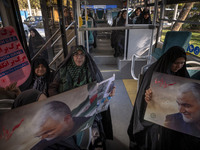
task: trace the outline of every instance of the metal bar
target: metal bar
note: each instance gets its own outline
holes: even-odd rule
[[[127,57],[126,56],[127,52],[126,54],[127,48],[127,35],[128,31],[126,28],[125,32],[125,36],[124,47],[124,56],[123,60],[126,60]],[[125,27],[128,23],[128,16],[129,4],[129,0],[127,0],[127,13],[126,18]]]
[[[53,47],[56,42],[60,39],[61,35],[59,35],[57,39],[51,44],[51,47]]]
[[[61,49],[55,56],[52,61],[52,62],[49,63],[49,67],[50,66],[56,61],[58,57],[61,57],[59,56],[63,53],[63,49]]]
[[[63,10],[63,0],[57,0],[57,4],[59,16],[59,23],[62,39],[61,37],[62,41],[62,44],[64,53],[64,57],[66,57],[68,54],[68,48],[66,44],[65,43],[67,40],[65,28],[65,24]]]
[[[69,25],[68,26],[65,30],[66,31],[76,22],[74,21]]]
[[[74,31],[72,30],[67,36],[68,39],[69,37]]]
[[[78,22],[77,12],[76,1],[74,0],[72,0],[73,9],[73,13],[74,21],[77,22]],[[77,27],[77,23],[74,24],[75,28],[74,27],[76,37],[79,37],[78,36]],[[76,45],[78,45],[78,39],[76,38]]]
[[[56,42],[61,38],[61,34],[51,45],[52,48]],[[66,31],[76,22],[74,21],[64,30]],[[71,33],[72,33],[72,32],[71,31]]]
[[[149,25],[139,24],[141,25],[125,26],[127,27],[122,26],[116,27],[100,27],[96,28],[98,27],[88,28],[79,28],[79,31],[104,31],[109,30],[107,31],[114,30],[118,30],[133,29],[152,29],[158,27],[158,25]]]
[[[31,60],[33,61],[44,49],[49,43],[50,41],[51,43],[51,41],[57,34],[60,30],[60,27],[52,36],[49,40],[48,38],[48,40],[40,49],[36,54]]]
[[[147,61],[147,65],[151,63],[152,56],[151,58],[153,46],[154,36],[155,29],[152,29],[152,33],[151,37],[150,48],[148,52],[148,56],[149,56]],[[153,24],[154,26],[156,24],[158,9],[158,0],[155,0],[155,4],[154,8],[155,12],[154,10]]]
[[[163,22],[164,21],[160,20],[160,24],[157,32],[156,43],[156,47],[157,45],[157,43],[160,41],[163,27]],[[160,18],[164,18],[165,12],[165,8],[166,4],[165,6],[165,0],[162,0],[161,9],[160,14]]]
[[[68,45],[76,38],[76,34],[67,44]]]
[[[59,56],[63,53],[63,49],[61,49],[56,55],[53,59],[52,62],[49,63],[49,67],[50,66],[56,61],[58,57],[61,57]],[[67,47],[76,37],[75,35],[67,44]]]
[[[170,19],[158,19],[161,20],[171,22],[180,22],[184,23],[193,24],[200,25],[200,22],[196,22],[188,21],[174,20]]]
[[[88,26],[87,21],[88,16],[87,13],[87,4],[86,0],[85,1],[85,23],[86,27],[88,27],[87,24]],[[88,34],[88,30],[86,30],[86,39],[87,51],[89,54],[89,47]]]

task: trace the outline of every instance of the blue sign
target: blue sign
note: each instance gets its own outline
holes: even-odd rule
[[[194,45],[190,44],[189,43],[187,50],[187,52],[191,53],[199,57],[200,57],[200,49],[197,45],[196,48]]]

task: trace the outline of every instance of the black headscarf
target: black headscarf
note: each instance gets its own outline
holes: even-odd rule
[[[137,16],[136,11],[140,10],[141,13],[142,11],[141,7],[137,7],[130,17],[132,19]]]
[[[49,88],[50,88],[49,93],[50,95],[54,95],[59,93],[58,90],[59,83],[58,83],[60,79],[59,76],[59,71],[62,67],[66,67],[67,65],[71,60],[74,53],[78,51],[76,50],[80,50],[84,51],[85,57],[85,66],[86,64],[88,69],[89,69],[92,80],[94,83],[94,81],[99,82],[103,81],[103,77],[101,73],[96,64],[90,55],[82,45],[80,45],[72,47],[70,52],[61,65],[60,65],[55,73],[55,77],[54,81],[51,84]],[[112,125],[110,112],[110,108],[108,108],[108,110],[101,113],[102,117],[102,122],[104,130],[106,135],[105,135],[107,139],[111,139],[113,138]]]
[[[117,26],[125,26],[126,20],[125,18],[124,20],[123,14],[127,12],[126,10],[123,10],[120,18],[118,22],[117,21]]]
[[[29,50],[31,59],[34,55],[35,55],[45,42],[43,38],[42,37],[35,28],[30,28],[29,32],[30,31],[31,33],[31,31],[35,33],[35,36],[34,37],[30,36],[29,43]]]
[[[39,91],[35,89],[31,89],[27,90],[19,94],[15,100],[13,104],[13,105],[12,109],[28,104],[38,101],[39,98],[42,93],[42,92]]]
[[[94,81],[101,82],[103,79],[103,77],[101,73],[96,64],[90,55],[87,51],[82,45],[77,45],[79,46],[74,46],[72,47],[70,52],[63,62],[58,68],[55,74],[57,74],[60,69],[61,68],[67,65],[68,63],[72,58],[71,58],[76,51],[80,49],[80,50],[84,51],[85,57],[85,62],[87,65],[91,73],[92,79]]]
[[[34,37],[30,36],[29,43],[29,49],[30,57],[33,58],[34,56],[40,49],[45,43],[45,40],[43,38],[35,28],[32,27],[28,30],[31,32],[32,30],[35,34],[35,36]],[[47,49],[45,49],[40,53],[39,57],[44,58],[47,62],[48,60],[48,56]]]
[[[162,136],[162,140],[160,136],[160,141],[164,140],[166,143],[170,146],[170,142],[166,142],[164,135],[166,136],[173,135],[177,135],[175,132],[160,126],[149,122],[144,120],[144,115],[146,108],[147,105],[144,99],[145,93],[145,92],[150,86],[151,79],[153,72],[157,72],[176,75],[177,76],[185,77],[189,77],[189,75],[186,69],[186,63],[178,72],[174,73],[171,72],[170,69],[172,65],[175,61],[178,58],[182,57],[186,59],[186,54],[183,48],[182,48],[178,46],[173,46],[161,57],[160,57],[158,61],[151,65],[144,75],[144,77],[142,78],[140,86],[138,91],[133,109],[132,115],[128,129],[128,134],[131,141],[136,145],[141,148],[141,147],[145,147],[153,150],[158,148],[159,149],[165,150],[165,148],[163,148],[163,142],[162,144],[158,144],[158,135]],[[167,134],[163,134],[165,131]],[[169,149],[173,149],[171,146]],[[172,132],[166,132],[169,131],[169,130]]]
[[[135,23],[138,24],[151,24],[152,23],[150,13],[148,9],[144,9],[143,11],[137,19]],[[144,18],[144,14],[145,15],[147,14],[150,16],[146,19]]]
[[[20,90],[22,91],[26,91],[25,90],[33,88],[39,90],[39,91],[44,93],[47,97],[48,95],[48,86],[51,80],[50,68],[49,68],[48,64],[45,59],[41,58],[37,58],[32,62],[31,67],[32,67],[31,69],[31,73],[28,79],[27,80],[24,84],[20,86]],[[35,74],[35,70],[40,64],[44,65],[45,69],[46,67],[46,72],[44,76],[39,77]]]

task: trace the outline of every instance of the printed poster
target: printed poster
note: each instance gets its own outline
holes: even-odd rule
[[[9,26],[8,27],[0,28],[0,86],[4,88],[12,83],[17,82],[17,86],[19,86],[24,83],[29,76],[30,74],[31,69],[30,64],[22,46],[16,33],[13,27]]]
[[[144,119],[146,120],[177,131],[198,137],[200,137],[200,81],[187,78],[180,77],[166,74],[154,72],[152,78],[151,82],[150,87],[153,93],[151,102],[148,103],[145,114]]]
[[[48,146],[53,144],[61,140],[66,139],[71,136],[90,127],[93,123],[94,117],[97,112],[97,102],[98,92],[99,92],[97,83],[91,83],[51,97],[45,100],[36,102],[13,109],[1,115],[0,116],[0,148],[8,150],[17,150],[15,149],[24,150],[29,150],[27,149],[36,150],[41,150]],[[108,92],[107,88],[105,87],[106,92],[103,90],[100,91],[104,93]],[[61,119],[61,123],[57,121]]]
[[[109,100],[110,102],[110,98],[109,96],[113,89],[114,88],[115,74],[113,74],[113,76],[109,78],[108,79],[103,81],[99,83],[98,84],[98,88],[97,103],[97,112],[102,112],[107,110],[110,103]]]

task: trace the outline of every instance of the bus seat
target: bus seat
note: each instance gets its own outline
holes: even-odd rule
[[[155,48],[153,53],[152,54],[153,57],[157,59],[159,59],[170,47],[175,46],[180,46],[186,50],[188,46],[189,42],[191,38],[191,32],[187,31],[168,31],[166,34],[164,42],[162,49],[160,48]]]
[[[112,18],[117,17],[118,12],[112,12]]]
[[[14,102],[14,100],[12,99],[1,99],[0,102],[0,114],[8,111],[11,110],[12,106]]]
[[[87,129],[78,133],[77,135],[76,133],[77,143],[77,144],[80,148],[85,150],[89,149],[89,146],[91,142],[92,132],[92,127],[91,127]]]
[[[128,50],[127,59],[131,59],[131,74],[133,78],[133,79],[138,80],[139,74],[141,74],[142,65],[143,66],[147,64],[147,62],[147,61],[151,60],[151,62],[148,62],[148,63],[152,63],[156,61],[149,53],[150,46],[152,33],[152,29],[144,29],[140,30],[134,29],[130,29],[129,32]],[[153,47],[154,47],[156,39],[156,30],[155,28],[153,39]],[[141,62],[138,66],[137,62]]]
[[[196,70],[196,71],[191,77],[191,79],[200,80],[200,70]]]
[[[88,31],[88,39],[89,45],[95,44],[94,43],[94,36],[93,32],[95,31]],[[87,26],[89,28],[93,27],[93,22],[92,18],[88,17]],[[83,16],[83,25],[85,25],[85,19]]]
[[[97,19],[100,20],[104,20],[104,9],[97,9],[96,11],[97,15]]]
[[[194,61],[188,61],[186,62],[187,68],[187,70],[189,74],[192,79],[200,80],[200,62]]]
[[[152,29],[141,29],[143,30],[139,29],[140,30],[136,29],[129,29],[128,40],[128,48],[127,59],[131,59],[133,54],[136,54],[138,56],[142,56],[147,55],[148,51],[150,47],[152,33]],[[155,44],[156,40],[156,36],[157,30],[155,29],[154,33],[153,42],[153,47]],[[134,25],[137,26],[142,26],[140,25]],[[143,25],[146,26],[148,25]]]

